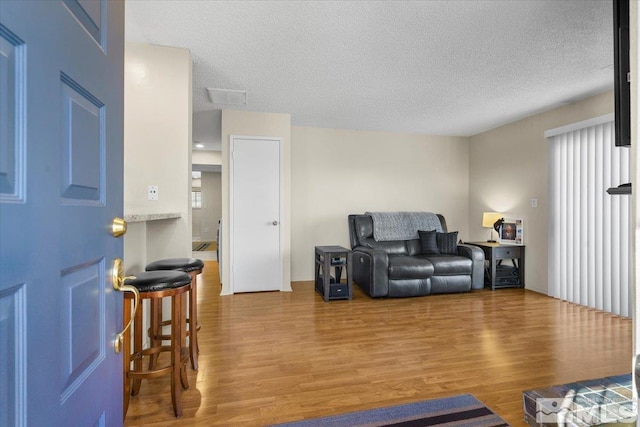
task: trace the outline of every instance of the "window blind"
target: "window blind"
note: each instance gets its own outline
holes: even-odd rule
[[[581,126],[559,128],[559,132],[548,131],[550,168],[549,263],[549,288],[550,296],[624,316],[630,316],[632,304],[631,297],[631,197],[624,195],[608,195],[606,189],[630,181],[630,152],[628,148],[614,147],[614,122],[608,115],[603,123],[586,122]]]

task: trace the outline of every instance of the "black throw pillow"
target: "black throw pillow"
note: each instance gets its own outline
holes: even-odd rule
[[[440,254],[437,243],[436,236],[437,232],[435,230],[429,231],[422,231],[418,231],[420,242],[421,254],[426,255],[436,254]]]
[[[436,238],[437,244],[438,249],[441,254],[448,254],[457,255],[457,241],[458,233],[456,230],[455,232],[439,233],[436,234]]]

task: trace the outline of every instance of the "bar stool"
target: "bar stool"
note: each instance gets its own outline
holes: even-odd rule
[[[203,260],[192,258],[169,258],[152,262],[145,267],[145,271],[161,271],[172,270],[181,271],[187,273],[191,276],[192,285],[189,297],[189,316],[186,321],[189,326],[187,334],[189,338],[189,352],[192,369],[198,370],[198,359],[199,347],[197,337],[197,331],[201,328],[197,318],[197,275],[201,273],[204,267]],[[150,334],[152,341],[155,339],[161,340],[169,338],[156,329],[151,329]],[[168,325],[171,321],[161,321],[162,315],[161,310],[157,313],[160,317],[160,328]]]
[[[134,314],[133,331],[133,351],[131,351],[131,334],[127,333],[124,339],[123,348],[124,358],[123,362],[124,380],[124,406],[123,411],[125,416],[128,409],[130,397],[138,394],[142,379],[155,378],[164,375],[171,375],[171,395],[174,412],[176,417],[180,417],[182,413],[182,390],[189,387],[186,371],[186,365],[189,357],[186,346],[185,293],[191,291],[191,277],[186,273],[175,271],[155,271],[138,273],[134,278],[125,278],[124,285],[131,285],[138,289],[141,300],[150,299],[150,316],[153,327],[154,319],[164,297],[171,297],[171,332],[169,336],[170,345],[164,346],[157,342],[152,342],[149,348],[143,350],[142,335],[143,309],[140,305]],[[143,359],[146,355],[155,360],[161,352],[170,352],[170,363],[157,368],[155,361],[147,370],[143,369]],[[124,293],[124,325],[128,324],[131,319],[131,305],[133,297],[132,293]],[[133,361],[133,370],[130,366]]]

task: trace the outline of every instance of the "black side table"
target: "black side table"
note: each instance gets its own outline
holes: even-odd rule
[[[315,246],[315,288],[323,297],[325,302],[337,299],[352,299],[352,290],[351,251],[341,246]],[[341,279],[343,267],[346,267],[346,283],[341,283]],[[335,271],[335,276],[330,275],[332,267]]]
[[[468,244],[478,246],[484,251],[485,259],[489,265],[485,269],[491,290],[499,288],[516,287],[524,287],[525,269],[524,271],[525,261],[525,247],[522,245],[514,245],[502,244],[495,242],[465,242]],[[515,278],[511,275],[503,276],[499,274],[502,266],[502,260],[511,259],[517,275]]]

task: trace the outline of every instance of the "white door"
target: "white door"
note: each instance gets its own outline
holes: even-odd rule
[[[230,236],[231,262],[230,287],[232,292],[248,292],[282,290],[283,258],[281,252],[281,227],[280,223],[281,201],[281,140],[276,138],[242,137],[232,136],[230,143],[231,154],[230,183],[230,209],[231,213]]]
[[[110,273],[113,260],[123,256],[122,241],[108,233],[114,217],[123,215],[123,116],[124,3],[112,1],[0,1],[0,426],[122,426],[122,355],[114,352],[115,337],[122,327],[122,294],[113,290]]]

